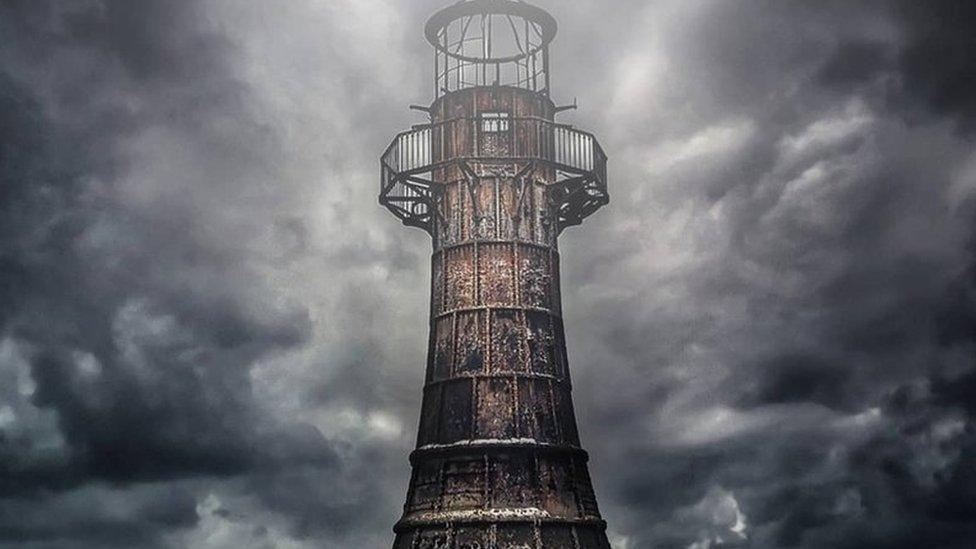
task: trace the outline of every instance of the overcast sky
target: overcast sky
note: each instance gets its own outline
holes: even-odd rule
[[[422,231],[403,227],[377,204],[378,157],[394,134],[424,120],[407,105],[431,101],[432,56],[421,34],[424,19],[445,3],[437,0],[90,0],[3,0],[0,4],[0,548],[387,549],[404,500],[419,410],[427,331],[430,242]],[[560,117],[597,134],[610,158],[611,205],[562,235],[563,293],[575,401],[597,495],[616,549],[823,548],[970,548],[976,530],[976,2],[887,1],[539,0],[561,23],[553,50],[553,99],[581,107]]]

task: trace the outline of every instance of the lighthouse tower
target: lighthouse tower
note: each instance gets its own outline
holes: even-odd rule
[[[406,224],[429,232],[433,242],[429,348],[417,447],[410,457],[413,471],[402,518],[397,523],[394,549],[609,549],[577,429],[572,400],[560,297],[558,236],[607,203],[606,157],[593,135],[553,120],[562,109],[550,100],[550,45],[558,26],[550,14],[529,4],[510,0],[471,0],[458,2],[432,15],[424,31],[434,50],[434,102],[427,108],[431,122],[398,134],[381,158],[380,202]]]

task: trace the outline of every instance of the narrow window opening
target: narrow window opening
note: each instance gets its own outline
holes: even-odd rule
[[[485,112],[481,114],[482,124],[482,131],[486,133],[494,133],[507,132],[509,129],[509,114],[506,112]]]

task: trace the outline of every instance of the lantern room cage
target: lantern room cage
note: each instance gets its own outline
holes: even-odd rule
[[[555,19],[544,10],[523,2],[490,0],[473,0],[455,4],[438,12],[427,23],[424,34],[435,50],[434,65],[435,97],[465,88],[481,86],[511,86],[549,95],[549,46],[556,34],[557,26]]]

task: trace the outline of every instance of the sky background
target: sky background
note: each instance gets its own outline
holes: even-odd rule
[[[427,332],[430,243],[423,231],[403,227],[377,203],[378,157],[394,134],[424,119],[407,105],[431,101],[432,58],[421,25],[442,1],[4,0],[0,3],[0,548],[215,548],[238,549],[387,548],[404,499],[418,418]],[[553,49],[553,98],[581,108],[560,118],[597,134],[610,158],[611,204],[561,238],[564,307],[577,413],[596,489],[615,549],[822,548],[969,548],[976,531],[976,3],[899,1],[539,0],[561,23]]]

